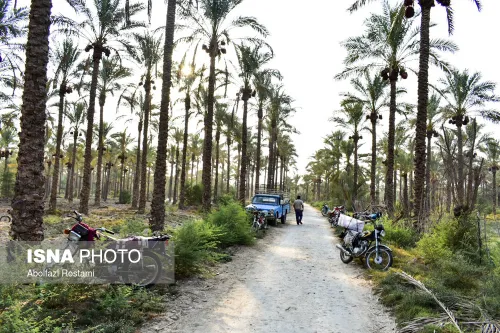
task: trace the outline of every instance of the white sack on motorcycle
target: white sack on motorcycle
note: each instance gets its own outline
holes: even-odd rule
[[[359,232],[363,231],[365,224],[365,222],[343,214],[340,214],[338,221],[338,226],[340,226],[348,229],[351,230]]]

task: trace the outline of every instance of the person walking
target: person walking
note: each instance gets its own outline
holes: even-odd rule
[[[302,220],[304,207],[304,203],[301,199],[300,194],[295,201],[294,200],[293,207],[295,212],[297,225],[302,224]]]

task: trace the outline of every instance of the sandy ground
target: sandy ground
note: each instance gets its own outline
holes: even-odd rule
[[[346,265],[340,261],[338,250],[334,247],[337,241],[326,220],[314,209],[307,205],[304,215],[304,225],[296,226],[293,216],[289,215],[287,225],[272,229],[270,234],[253,247],[236,249],[232,262],[218,266],[217,276],[212,279],[192,279],[179,282],[175,294],[168,297],[166,313],[156,318],[140,329],[140,333],[173,332],[199,333],[270,332],[290,333],[295,332],[339,333],[361,332],[370,333],[395,332],[395,324],[385,308],[377,302],[370,285],[362,276],[362,268],[353,263]]]

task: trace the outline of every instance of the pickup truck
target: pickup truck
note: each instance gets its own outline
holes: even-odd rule
[[[286,223],[287,214],[290,212],[290,202],[289,198],[287,198],[285,193],[259,193],[257,192],[252,199],[252,203],[245,208],[248,210],[256,209],[259,211],[267,211],[266,219],[270,225],[275,225],[278,219],[280,220],[282,224]]]

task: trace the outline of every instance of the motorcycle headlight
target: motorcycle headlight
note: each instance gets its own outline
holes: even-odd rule
[[[383,231],[380,231],[380,235],[383,237],[385,237],[385,234],[386,236],[385,230],[381,230]]]

